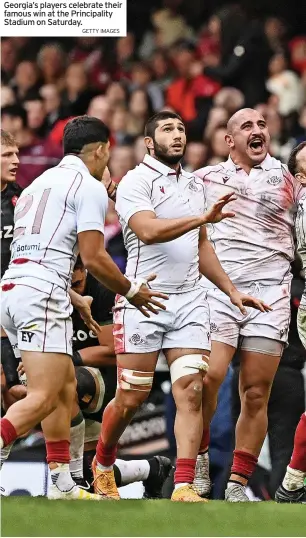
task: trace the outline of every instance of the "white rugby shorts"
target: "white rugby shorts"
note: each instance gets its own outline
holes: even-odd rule
[[[71,316],[72,307],[69,295],[66,291],[58,286],[36,278],[26,278],[8,280],[1,280],[1,324],[5,330],[10,341],[16,356],[20,357],[19,351],[30,351],[64,353],[72,356],[72,339],[73,333]]]
[[[120,296],[116,300],[114,315],[114,324],[113,331],[116,354],[131,353],[147,353],[163,349],[188,348],[206,350],[210,351],[211,346],[210,337],[209,307],[206,298],[207,292],[198,285],[197,288],[190,291],[174,294],[169,294],[169,300],[157,299],[166,305],[167,311],[160,310],[158,315],[150,313],[151,318],[146,318],[140,311],[128,303],[126,299]]]
[[[218,289],[207,289],[207,299],[210,307],[211,321],[210,327],[212,341],[218,341],[232,346],[238,348],[239,336],[252,337],[260,337],[278,341],[287,344],[290,320],[290,299],[291,283],[279,285],[264,286],[259,283],[254,283],[246,287],[238,287],[239,291],[253,296],[262,300],[273,308],[272,311],[264,313],[252,308],[247,307],[247,315],[243,316],[238,308],[231,303],[229,297]]]

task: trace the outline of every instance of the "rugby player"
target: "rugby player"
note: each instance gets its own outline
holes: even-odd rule
[[[306,487],[305,483],[306,475],[306,411],[301,417],[295,433],[294,446],[293,453],[283,481],[276,492],[275,499],[277,502],[298,503],[306,504]],[[290,172],[303,187],[299,197],[297,215],[295,225],[298,251],[301,257],[305,274],[306,274],[306,141],[301,143],[292,151],[288,161],[288,167]],[[306,350],[306,289],[299,305],[297,321],[299,335],[302,343]]]
[[[246,485],[256,466],[258,457],[267,431],[267,407],[272,384],[288,335],[290,315],[290,297],[291,277],[290,264],[294,256],[293,228],[294,224],[294,209],[301,186],[296,187],[296,182],[289,172],[287,167],[268,153],[270,138],[266,122],[260,113],[247,107],[235,113],[228,122],[226,139],[229,149],[229,159],[217,165],[205,167],[195,173],[204,181],[209,206],[221,197],[234,191],[237,199],[230,204],[230,209],[236,213],[235,219],[226,219],[209,227],[209,238],[224,270],[228,273],[231,279],[244,293],[259,296],[273,308],[269,313],[246,309],[244,313],[239,312],[213,283],[203,278],[203,285],[210,305],[212,348],[209,371],[204,381],[203,400],[203,414],[204,430],[198,458],[195,484],[202,495],[208,495],[210,487],[208,463],[209,424],[216,408],[218,391],[237,347],[239,346],[241,363],[240,380],[241,413],[236,426],[236,442],[232,467],[225,497],[230,502],[245,502],[249,500],[245,491]]]
[[[203,372],[207,372],[210,348],[209,314],[206,293],[200,285],[200,272],[209,278],[229,296],[232,303],[245,313],[245,305],[252,306],[264,312],[270,308],[262,302],[238,291],[223,270],[207,238],[205,225],[209,222],[218,222],[235,214],[222,212],[223,207],[233,199],[232,192],[220,199],[205,213],[206,200],[202,182],[192,174],[185,172],[180,165],[186,146],[185,128],[180,116],[171,112],[161,112],[152,117],[146,125],[145,140],[148,152],[143,162],[123,178],[118,185],[116,207],[121,223],[128,256],[126,274],[135,278],[142,276],[150,269],[157,269],[158,277],[152,288],[158,287],[170,296],[165,314],[161,312],[156,320],[151,319],[143,321],[134,307],[130,308],[124,297],[117,297],[114,314],[114,333],[118,372],[118,386],[115,398],[107,406],[103,415],[101,433],[93,466],[95,491],[119,499],[113,470],[119,438],[151,390],[155,368],[160,350],[163,349],[169,365],[177,411],[175,429],[178,452],[175,476],[175,489],[172,496],[173,501],[204,502],[192,485],[197,454],[201,438],[202,422],[202,396]]]
[[[69,447],[71,410],[75,394],[75,374],[71,359],[72,351],[72,327],[69,289],[72,271],[78,250],[82,257],[85,267],[111,290],[124,296],[146,316],[166,307],[154,298],[167,299],[166,295],[150,289],[146,284],[154,279],[155,275],[131,281],[123,276],[104,248],[104,224],[108,203],[107,191],[101,181],[109,156],[109,130],[101,121],[84,115],[72,120],[65,126],[63,144],[65,156],[59,165],[47,171],[39,177],[23,192],[16,205],[14,232],[10,265],[2,279],[1,321],[13,347],[18,347],[26,373],[28,386],[27,396],[10,407],[5,417],[1,419],[1,449],[40,422],[46,440],[47,456],[51,477],[50,498],[67,499],[103,499],[77,487],[70,476],[69,465],[70,458]]]

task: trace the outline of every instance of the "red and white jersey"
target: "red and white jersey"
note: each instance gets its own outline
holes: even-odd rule
[[[204,180],[208,207],[212,206],[219,198],[232,191],[236,192],[237,200],[227,205],[224,211],[234,211],[236,216],[208,226],[208,234],[223,268],[235,284],[240,285],[258,281],[264,284],[284,283],[291,280],[290,264],[294,256],[294,249],[293,230],[298,194],[301,189],[289,172],[287,167],[278,160],[268,155],[261,164],[252,168],[249,175],[239,167],[235,165],[231,158],[217,165],[205,167],[195,173]],[[205,281],[206,287],[213,287],[212,283]]]
[[[76,156],[68,155],[63,158],[59,165],[50,169],[34,180],[32,184],[24,190],[16,205],[14,219],[14,236],[11,246],[11,262],[2,279],[9,279],[23,277],[33,277],[53,283],[65,289],[69,286],[72,272],[78,251],[77,234],[84,231],[97,230],[103,233],[106,213],[108,206],[108,197],[104,185],[91,176],[85,164]]]
[[[303,268],[305,275],[306,273],[306,186],[301,191],[298,201],[298,207],[295,225],[296,226],[296,230],[297,248],[302,260]],[[306,287],[301,300],[301,305],[306,307]]]
[[[168,219],[198,215],[203,214],[205,207],[205,196],[203,182],[193,174],[188,173],[181,169],[178,177],[175,171],[151,156],[146,155],[143,162],[125,176],[119,184],[117,192],[116,208],[122,228],[124,240],[128,255],[126,274],[127,278],[146,277],[152,273],[156,274],[157,278],[150,284],[152,288],[169,293],[178,293],[189,290],[199,283],[199,228],[191,231],[172,241],[147,245],[143,243],[129,227],[129,219],[136,213],[142,211],[150,211],[155,213],[157,218]]]

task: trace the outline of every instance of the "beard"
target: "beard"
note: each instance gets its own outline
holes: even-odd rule
[[[162,162],[168,165],[173,165],[178,164],[185,154],[186,146],[182,149],[182,153],[178,155],[168,155],[168,149],[166,146],[159,144],[154,140],[153,139],[155,157]]]

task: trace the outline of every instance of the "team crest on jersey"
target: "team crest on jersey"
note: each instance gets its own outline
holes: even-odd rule
[[[15,195],[14,195],[11,200],[13,206],[15,207],[18,200],[18,197]]]
[[[215,323],[211,323],[210,326],[211,333],[212,332],[218,332],[218,330],[219,330],[217,325]]]
[[[189,189],[194,192],[198,192],[201,187],[197,184],[195,180],[193,179],[189,184]]]
[[[268,178],[267,183],[273,185],[278,185],[280,182],[281,184],[282,178],[278,176],[272,176]]]

